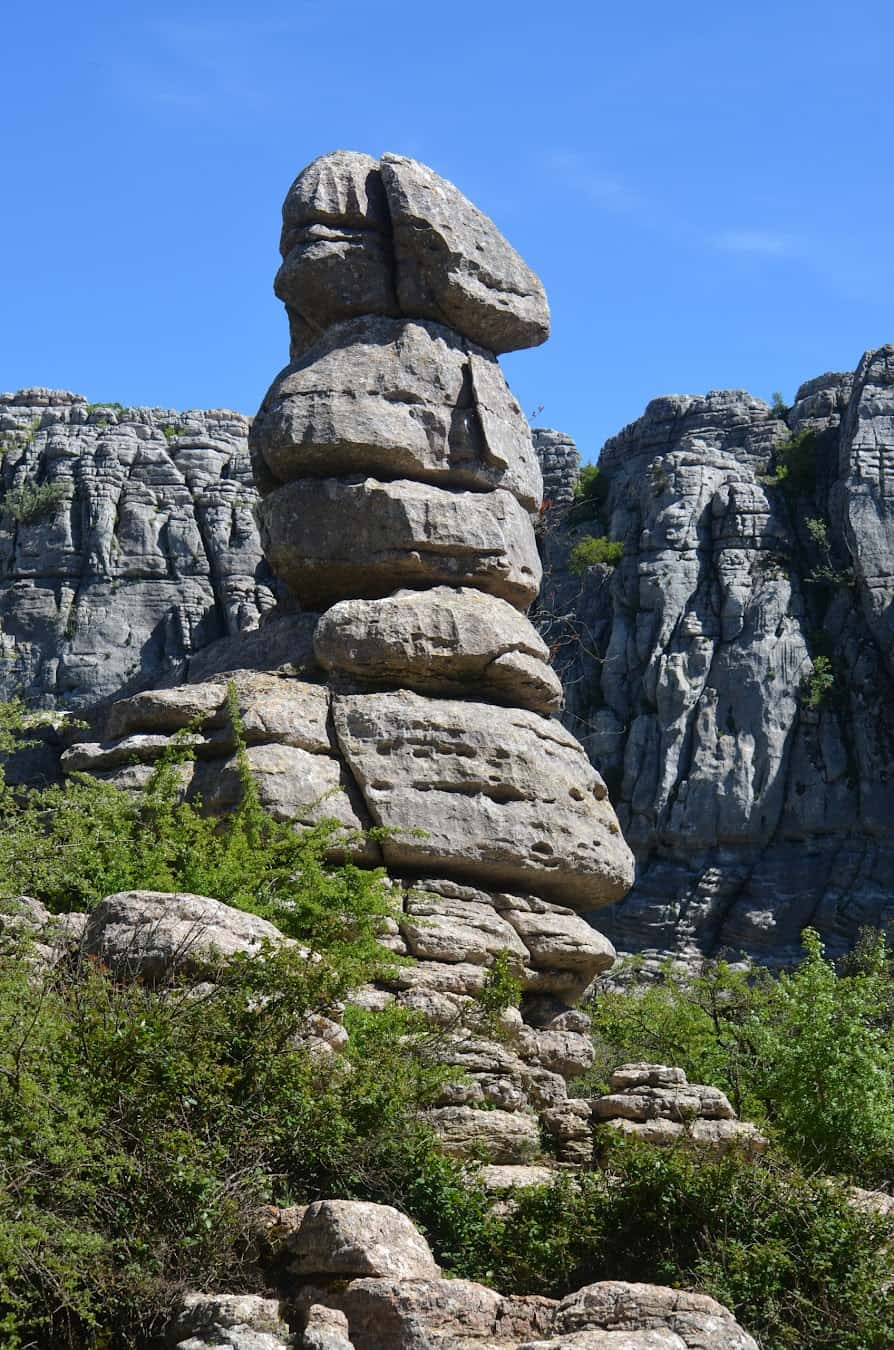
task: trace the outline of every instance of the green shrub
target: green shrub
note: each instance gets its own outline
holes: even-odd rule
[[[807,955],[799,966],[774,978],[766,972],[733,971],[723,963],[707,965],[699,976],[686,978],[668,968],[660,980],[644,989],[601,992],[592,1009],[596,1061],[585,1090],[604,1090],[610,1070],[620,1062],[640,1060],[668,1063],[684,1068],[692,1081],[712,1083],[727,1091],[738,1113],[770,1130],[782,1149],[802,1167],[841,1174],[861,1185],[887,1184],[894,1173],[894,986],[887,947],[881,936],[865,947],[861,968],[841,975],[825,957],[818,935],[808,929],[802,937]]]
[[[585,534],[572,548],[569,555],[569,570],[576,575],[581,575],[588,567],[598,564],[603,564],[614,567],[620,562],[624,547],[623,542],[611,540],[604,536],[597,537]]]
[[[775,446],[775,466],[773,472],[757,479],[766,485],[782,487],[788,497],[795,498],[801,495],[815,493],[817,484],[817,440],[815,431],[808,429]]]
[[[60,506],[67,499],[67,490],[65,484],[57,479],[40,484],[28,481],[8,490],[2,499],[2,508],[15,522],[22,524],[31,524],[55,514]]]
[[[820,708],[833,690],[835,685],[835,676],[830,657],[823,655],[817,655],[813,660],[812,669],[805,682],[804,702],[805,706],[813,710]]]

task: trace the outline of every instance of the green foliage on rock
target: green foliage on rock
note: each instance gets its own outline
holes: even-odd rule
[[[67,497],[67,490],[65,484],[58,480],[51,480],[40,484],[28,481],[9,489],[5,494],[2,501],[2,511],[18,524],[32,524],[54,515]]]
[[[894,1174],[894,982],[888,949],[882,935],[865,943],[860,967],[841,974],[825,956],[817,934],[808,929],[803,936],[806,957],[798,966],[775,977],[764,971],[733,970],[723,963],[709,964],[699,976],[685,976],[668,968],[659,981],[638,990],[602,992],[592,1008],[597,1058],[589,1085],[603,1091],[612,1068],[619,1062],[641,1060],[673,1064],[684,1069],[692,1081],[714,1084],[727,1092],[739,1114],[766,1127],[784,1152],[802,1168],[838,1174],[865,1186],[887,1185]]]
[[[766,485],[782,487],[787,496],[794,498],[804,494],[814,494],[817,483],[817,438],[814,430],[806,429],[775,447],[775,466],[772,472],[757,479]]]
[[[623,542],[611,540],[605,536],[585,535],[575,543],[570,551],[568,565],[569,571],[576,575],[581,575],[588,567],[599,564],[615,567],[622,559],[624,547]]]

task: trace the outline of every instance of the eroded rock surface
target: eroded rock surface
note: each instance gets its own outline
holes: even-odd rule
[[[247,450],[248,418],[229,410],[184,412],[90,404],[80,395],[42,388],[0,395],[0,443],[3,453],[0,511],[0,697],[22,696],[33,706],[81,708],[137,684],[154,682],[211,641],[256,626],[261,615],[274,605],[273,578],[263,560],[253,510],[256,497]]]
[[[894,512],[894,347],[867,353],[854,375],[828,374],[803,385],[785,418],[741,390],[659,399],[602,449],[598,498],[590,505],[548,511],[543,547],[546,578],[537,624],[553,648],[566,691],[564,718],[606,776],[625,836],[638,857],[637,882],[626,899],[596,920],[619,948],[658,957],[669,950],[693,960],[722,950],[781,965],[800,957],[800,933],[808,923],[819,930],[832,956],[848,950],[862,925],[888,927],[894,914],[894,852],[889,824],[894,814]],[[568,549],[584,532],[623,541],[625,554],[617,568],[592,567],[576,578],[567,571]]]

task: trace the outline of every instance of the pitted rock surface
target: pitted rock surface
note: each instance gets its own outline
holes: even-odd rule
[[[294,480],[267,494],[257,508],[264,553],[276,573],[305,608],[323,608],[344,598],[381,598],[402,587],[472,586],[503,599],[524,611],[536,596],[541,581],[541,567],[528,514],[511,494],[502,490],[485,493],[448,490],[404,478],[386,482],[371,478],[359,481],[329,478]]]
[[[351,600],[334,605],[321,617],[314,634],[314,648],[318,661],[327,671],[361,681],[447,695],[465,694],[549,714],[561,707],[561,684],[548,662],[548,648],[527,619],[506,602],[471,588],[436,587],[424,592],[401,591],[377,601]]]
[[[229,410],[184,412],[90,404],[80,395],[42,388],[0,395],[0,445],[3,449],[0,512],[0,697],[23,696],[31,706],[82,708],[136,684],[154,682],[213,640],[256,626],[261,615],[274,605],[274,581],[263,559],[252,509],[256,500],[246,443],[249,419]]]

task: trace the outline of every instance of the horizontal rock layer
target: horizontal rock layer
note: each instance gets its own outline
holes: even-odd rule
[[[382,478],[411,478],[444,486],[487,490],[504,487],[530,511],[539,509],[543,485],[527,422],[494,357],[440,325],[366,316],[334,326],[273,382],[252,425],[250,440],[258,482],[262,489],[299,478],[370,474]]]
[[[548,663],[548,649],[529,621],[504,601],[470,588],[436,587],[423,592],[401,591],[377,601],[351,600],[334,605],[321,617],[314,634],[314,649],[321,666],[332,674],[364,682],[403,687],[425,693],[474,696],[547,714],[561,707],[562,686]]]
[[[485,494],[444,489],[407,480],[382,482],[372,478],[354,482],[331,478],[295,480],[273,491],[261,501],[258,512],[264,553],[273,570],[305,608],[319,608],[349,598],[380,598],[403,586],[422,588],[440,585],[471,586],[502,598],[523,611],[537,595],[542,569],[528,515],[511,494],[501,490]]]

